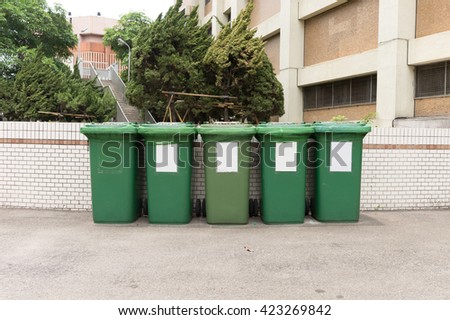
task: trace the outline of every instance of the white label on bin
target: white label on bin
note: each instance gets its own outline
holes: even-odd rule
[[[297,142],[284,142],[282,143],[276,143],[275,166],[275,172],[297,172]]]
[[[238,142],[217,142],[216,145],[217,173],[238,173]]]
[[[330,161],[330,172],[352,172],[352,142],[347,142],[341,141],[339,142],[331,142]]]
[[[177,153],[178,148],[178,144],[157,144],[156,147],[156,172],[176,173],[178,168],[177,163],[178,151]]]

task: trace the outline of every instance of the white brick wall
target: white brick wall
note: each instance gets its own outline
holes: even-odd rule
[[[44,208],[78,210],[90,210],[91,204],[90,176],[89,167],[89,157],[86,145],[51,145],[29,144],[0,144],[0,207]]]
[[[79,128],[84,124],[76,123],[0,122],[0,207],[11,207],[76,210],[91,210],[89,155],[85,137],[79,133]],[[392,210],[450,208],[450,129],[375,128],[364,140],[363,164],[361,198],[361,210]],[[203,166],[197,166],[192,173],[192,198],[204,198],[205,194]],[[250,198],[260,198],[260,171],[258,166],[251,170],[250,183]],[[141,196],[145,196],[145,170],[140,170],[141,177],[138,181]],[[307,195],[311,195],[313,188],[312,170],[308,170],[307,185]],[[197,142],[194,152],[196,161],[202,161],[202,149]]]
[[[374,128],[373,132],[367,136],[364,142],[368,145],[378,145],[377,149],[364,149],[363,154],[362,182],[361,191],[361,210],[401,210],[439,208],[450,208],[450,129],[433,129],[419,128],[415,129],[403,128]],[[386,149],[379,149],[385,145],[388,145]],[[439,151],[438,146],[445,148]],[[394,146],[398,149],[388,149]]]

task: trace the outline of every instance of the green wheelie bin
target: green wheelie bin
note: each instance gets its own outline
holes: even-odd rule
[[[89,141],[91,180],[92,202],[93,219],[95,223],[130,223],[135,221],[139,215],[138,197],[136,188],[137,166],[138,168],[137,139],[137,127],[135,124],[123,123],[106,123],[104,124],[88,124],[80,129],[81,133],[85,135]]]
[[[307,143],[308,139],[315,130],[309,125],[299,124],[268,123],[257,126],[257,138],[261,143],[261,186],[262,196],[261,213],[262,221],[267,224],[286,224],[303,223],[305,214]]]
[[[362,159],[363,139],[366,134],[371,131],[371,127],[362,123],[340,122],[331,122],[327,123],[318,123],[314,124],[315,147],[317,156],[315,160],[315,188],[311,211],[314,218],[319,221],[326,222],[355,222],[359,221]]]
[[[179,123],[160,123],[156,124],[144,124],[139,127],[138,131],[140,135],[144,137],[146,148],[146,163],[148,202],[148,215],[149,223],[158,224],[185,224],[189,223],[192,217],[191,202],[191,166],[193,142],[195,131],[195,127],[191,124]]]
[[[249,216],[249,174],[252,163],[251,158],[251,140],[255,133],[255,127],[251,125],[237,124],[213,124],[209,125],[202,125],[197,130],[201,135],[204,145],[205,186],[206,192],[206,213],[207,223],[212,224],[247,224]]]

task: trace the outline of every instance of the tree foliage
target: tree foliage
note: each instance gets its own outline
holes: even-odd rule
[[[114,116],[115,108],[114,98],[110,95],[99,91],[92,82],[86,82],[70,71],[68,67],[52,58],[46,57],[40,48],[28,51],[23,61],[21,69],[17,74],[14,81],[3,79],[3,83],[7,82],[12,86],[10,95],[6,97],[0,97],[0,103],[7,118],[11,120],[55,120],[55,116],[39,113],[39,111],[62,113],[72,113],[88,115],[94,115],[93,121],[108,121]],[[67,122],[75,118],[66,118]]]
[[[90,120],[99,121],[110,120],[115,111],[115,102],[112,96],[95,87],[93,83],[82,80],[77,73],[72,73],[68,67],[61,62],[72,54],[70,49],[76,46],[77,38],[73,33],[72,28],[66,19],[65,11],[58,5],[53,9],[48,7],[45,0],[2,0],[0,12],[0,109],[9,120],[57,120],[55,116],[43,114],[38,112],[72,113],[95,116]],[[67,116],[64,121],[77,120]]]
[[[219,93],[238,97],[238,101],[245,108],[240,112],[240,116],[255,121],[267,121],[271,115],[284,115],[283,100],[283,90],[273,71],[273,67],[264,50],[264,43],[261,38],[255,37],[256,30],[249,28],[251,15],[253,8],[253,1],[250,1],[246,8],[242,10],[237,19],[231,24],[225,25],[207,52],[204,61],[207,70],[207,74],[211,76]]]
[[[41,50],[46,57],[66,58],[71,55],[70,49],[75,47],[77,43],[77,38],[73,33],[70,25],[66,18],[66,12],[61,6],[57,5],[53,8],[49,8],[45,0],[2,0],[2,4],[0,8],[0,70],[2,77],[13,77],[20,67],[20,62],[23,56],[24,51],[42,46]]]
[[[128,55],[128,48],[125,46],[120,44],[118,40],[120,38],[124,40],[132,49],[133,45],[134,39],[141,30],[150,24],[150,20],[144,13],[140,12],[131,12],[120,17],[118,24],[111,28],[106,29],[103,41],[106,46],[110,46],[114,51],[119,59],[123,61],[127,59]]]
[[[164,90],[197,93],[203,93],[211,91],[205,77],[202,61],[213,38],[208,34],[209,24],[199,27],[197,10],[193,10],[191,14],[187,16],[182,12],[180,12],[181,0],[177,0],[176,4],[170,8],[165,15],[161,15],[153,22],[141,30],[134,40],[132,54],[132,79],[128,86],[127,95],[131,103],[141,108],[149,109],[156,118],[162,120],[164,111],[169,99],[160,92]],[[194,108],[194,112],[206,112],[206,110],[196,109],[199,105],[198,99],[185,98],[183,104],[184,108]]]

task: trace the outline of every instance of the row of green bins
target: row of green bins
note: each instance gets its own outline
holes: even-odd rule
[[[146,145],[146,157],[148,205],[148,218],[150,223],[188,223],[191,219],[191,205],[190,194],[191,172],[192,146],[195,130],[194,126],[190,124],[146,124],[139,127],[135,124],[121,123],[107,123],[103,124],[91,124],[81,128],[81,132],[89,138],[93,221],[97,223],[130,223],[136,220],[139,215],[138,198],[136,184],[138,164],[138,157],[137,153],[139,140],[138,134],[143,137]]]
[[[261,143],[261,190],[262,194],[261,215],[263,222],[267,224],[292,223],[303,223],[305,215],[306,172],[307,150],[307,140],[315,130],[310,125],[296,124],[268,123],[257,126],[257,138]]]
[[[250,153],[251,151],[251,141],[256,132],[255,127],[251,125],[235,124],[213,124],[211,125],[202,125],[197,130],[200,134],[204,144],[205,185],[206,193],[206,215],[208,224],[244,224],[248,223],[249,202],[249,174],[252,161]]]
[[[116,123],[118,124],[92,124],[81,128],[81,132],[89,138],[90,145],[92,200],[94,223],[127,223],[135,221],[138,216],[136,181],[138,163],[137,152],[138,134],[143,137],[146,145],[146,157],[148,217],[150,223],[178,224],[187,223],[191,220],[191,174],[192,146],[196,128],[190,124],[147,124],[141,125]],[[244,224],[248,222],[249,174],[251,161],[250,154],[250,144],[256,129],[250,125],[205,125],[198,129],[204,141],[207,222],[213,224]]]
[[[104,124],[91,124],[81,128],[81,133],[85,135],[89,140],[91,181],[92,203],[93,219],[95,223],[129,223],[135,221],[139,215],[138,200],[136,187],[137,169],[137,137],[138,133],[136,124],[120,123],[108,123]]]
[[[312,203],[311,213],[316,220],[324,222],[355,222],[359,221],[362,159],[363,139],[366,134],[371,131],[371,127],[362,123],[338,122],[330,122],[326,123],[314,123],[314,133],[316,155],[315,174],[315,188]]]
[[[265,223],[303,223],[305,207],[307,140],[314,133],[317,153],[315,171],[316,186],[312,203],[312,214],[317,220],[326,222],[341,221],[358,221],[359,215],[362,151],[362,138],[370,131],[370,127],[357,123],[318,123],[311,125],[271,123],[259,125],[257,129],[251,125],[236,124],[232,125],[203,125],[197,129],[204,143],[204,152],[207,222],[211,224],[244,224],[248,223],[249,175],[251,164],[251,140],[255,134],[261,143],[262,201],[262,218]],[[90,149],[93,215],[96,223],[124,223],[136,221],[138,214],[138,205],[136,185],[138,133],[145,138],[146,149],[147,182],[149,223],[188,223],[191,219],[191,207],[190,194],[192,147],[195,131],[192,124],[150,124],[138,126],[133,124],[102,124],[83,127],[80,131],[90,139]]]

